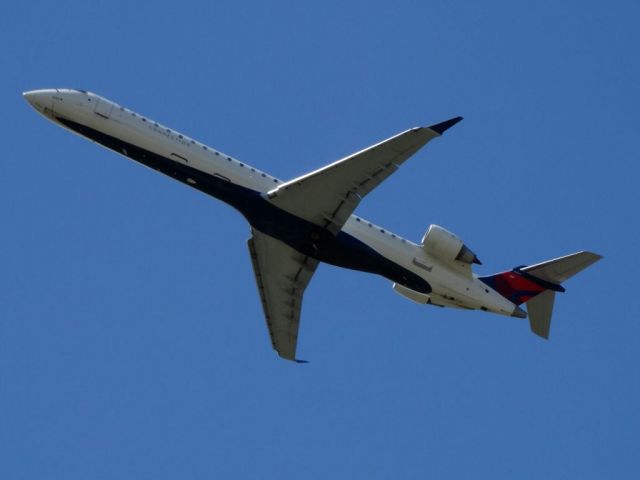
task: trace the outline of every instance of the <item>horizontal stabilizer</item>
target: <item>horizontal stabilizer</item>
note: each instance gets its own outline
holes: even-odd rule
[[[588,267],[603,257],[591,252],[582,251],[569,255],[525,267],[517,267],[512,270],[485,277],[479,277],[480,280],[516,305],[526,303],[528,316],[532,332],[545,339],[549,338],[550,326],[556,292],[564,292],[565,290],[561,283]],[[514,312],[521,312],[517,308]]]
[[[560,284],[602,258],[602,256],[589,252],[584,251],[547,261],[534,265],[522,268],[521,271],[548,282],[556,284]]]
[[[603,257],[590,252],[583,251],[520,269],[523,273],[553,285],[558,285],[591,265]],[[555,289],[547,289],[526,302],[531,331],[544,339],[549,339],[550,326],[555,297]]]

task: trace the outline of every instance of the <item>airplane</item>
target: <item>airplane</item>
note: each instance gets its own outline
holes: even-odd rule
[[[94,93],[72,89],[44,89],[24,92],[23,96],[32,107],[53,123],[226,203],[238,210],[250,224],[251,232],[248,248],[273,349],[284,359],[304,363],[296,355],[301,308],[304,292],[320,262],[379,275],[391,281],[395,292],[419,304],[490,312],[529,320],[531,331],[541,337],[548,338],[556,292],[565,292],[562,283],[602,258],[599,254],[584,251],[488,276],[477,276],[471,266],[482,262],[456,235],[437,225],[430,225],[419,245],[354,214],[361,200],[397,170],[405,161],[433,139],[441,136],[463,118],[457,117],[426,127],[412,128],[314,171],[287,181],[279,179]]]

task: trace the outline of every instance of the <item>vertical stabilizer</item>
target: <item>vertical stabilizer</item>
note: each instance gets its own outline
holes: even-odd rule
[[[545,290],[544,292],[538,295],[526,303],[530,327],[533,333],[543,338],[548,339],[549,335],[551,319],[552,315],[555,297],[555,292],[551,290]]]
[[[485,277],[480,277],[479,279],[516,305],[526,303],[528,316],[532,332],[545,339],[549,338],[550,326],[556,292],[564,292],[565,290],[561,283],[588,267],[602,258],[602,256],[589,252],[584,251],[525,267],[519,267],[507,272]]]

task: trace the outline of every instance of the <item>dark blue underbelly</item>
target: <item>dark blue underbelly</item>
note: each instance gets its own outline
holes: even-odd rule
[[[187,165],[179,163],[88,127],[58,116],[57,120],[69,128],[117,152],[125,154],[130,158],[207,194],[223,201],[238,210],[254,228],[283,242],[304,254],[323,262],[345,268],[377,274],[417,291],[427,293],[431,291],[430,285],[422,278],[386,258],[358,239],[341,231],[335,236],[326,230],[274,206],[258,192],[205,173]]]

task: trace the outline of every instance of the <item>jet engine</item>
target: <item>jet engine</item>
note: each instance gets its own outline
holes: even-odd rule
[[[458,261],[469,264],[482,264],[477,257],[456,235],[437,225],[432,224],[422,239],[422,248],[430,255],[447,262]]]

